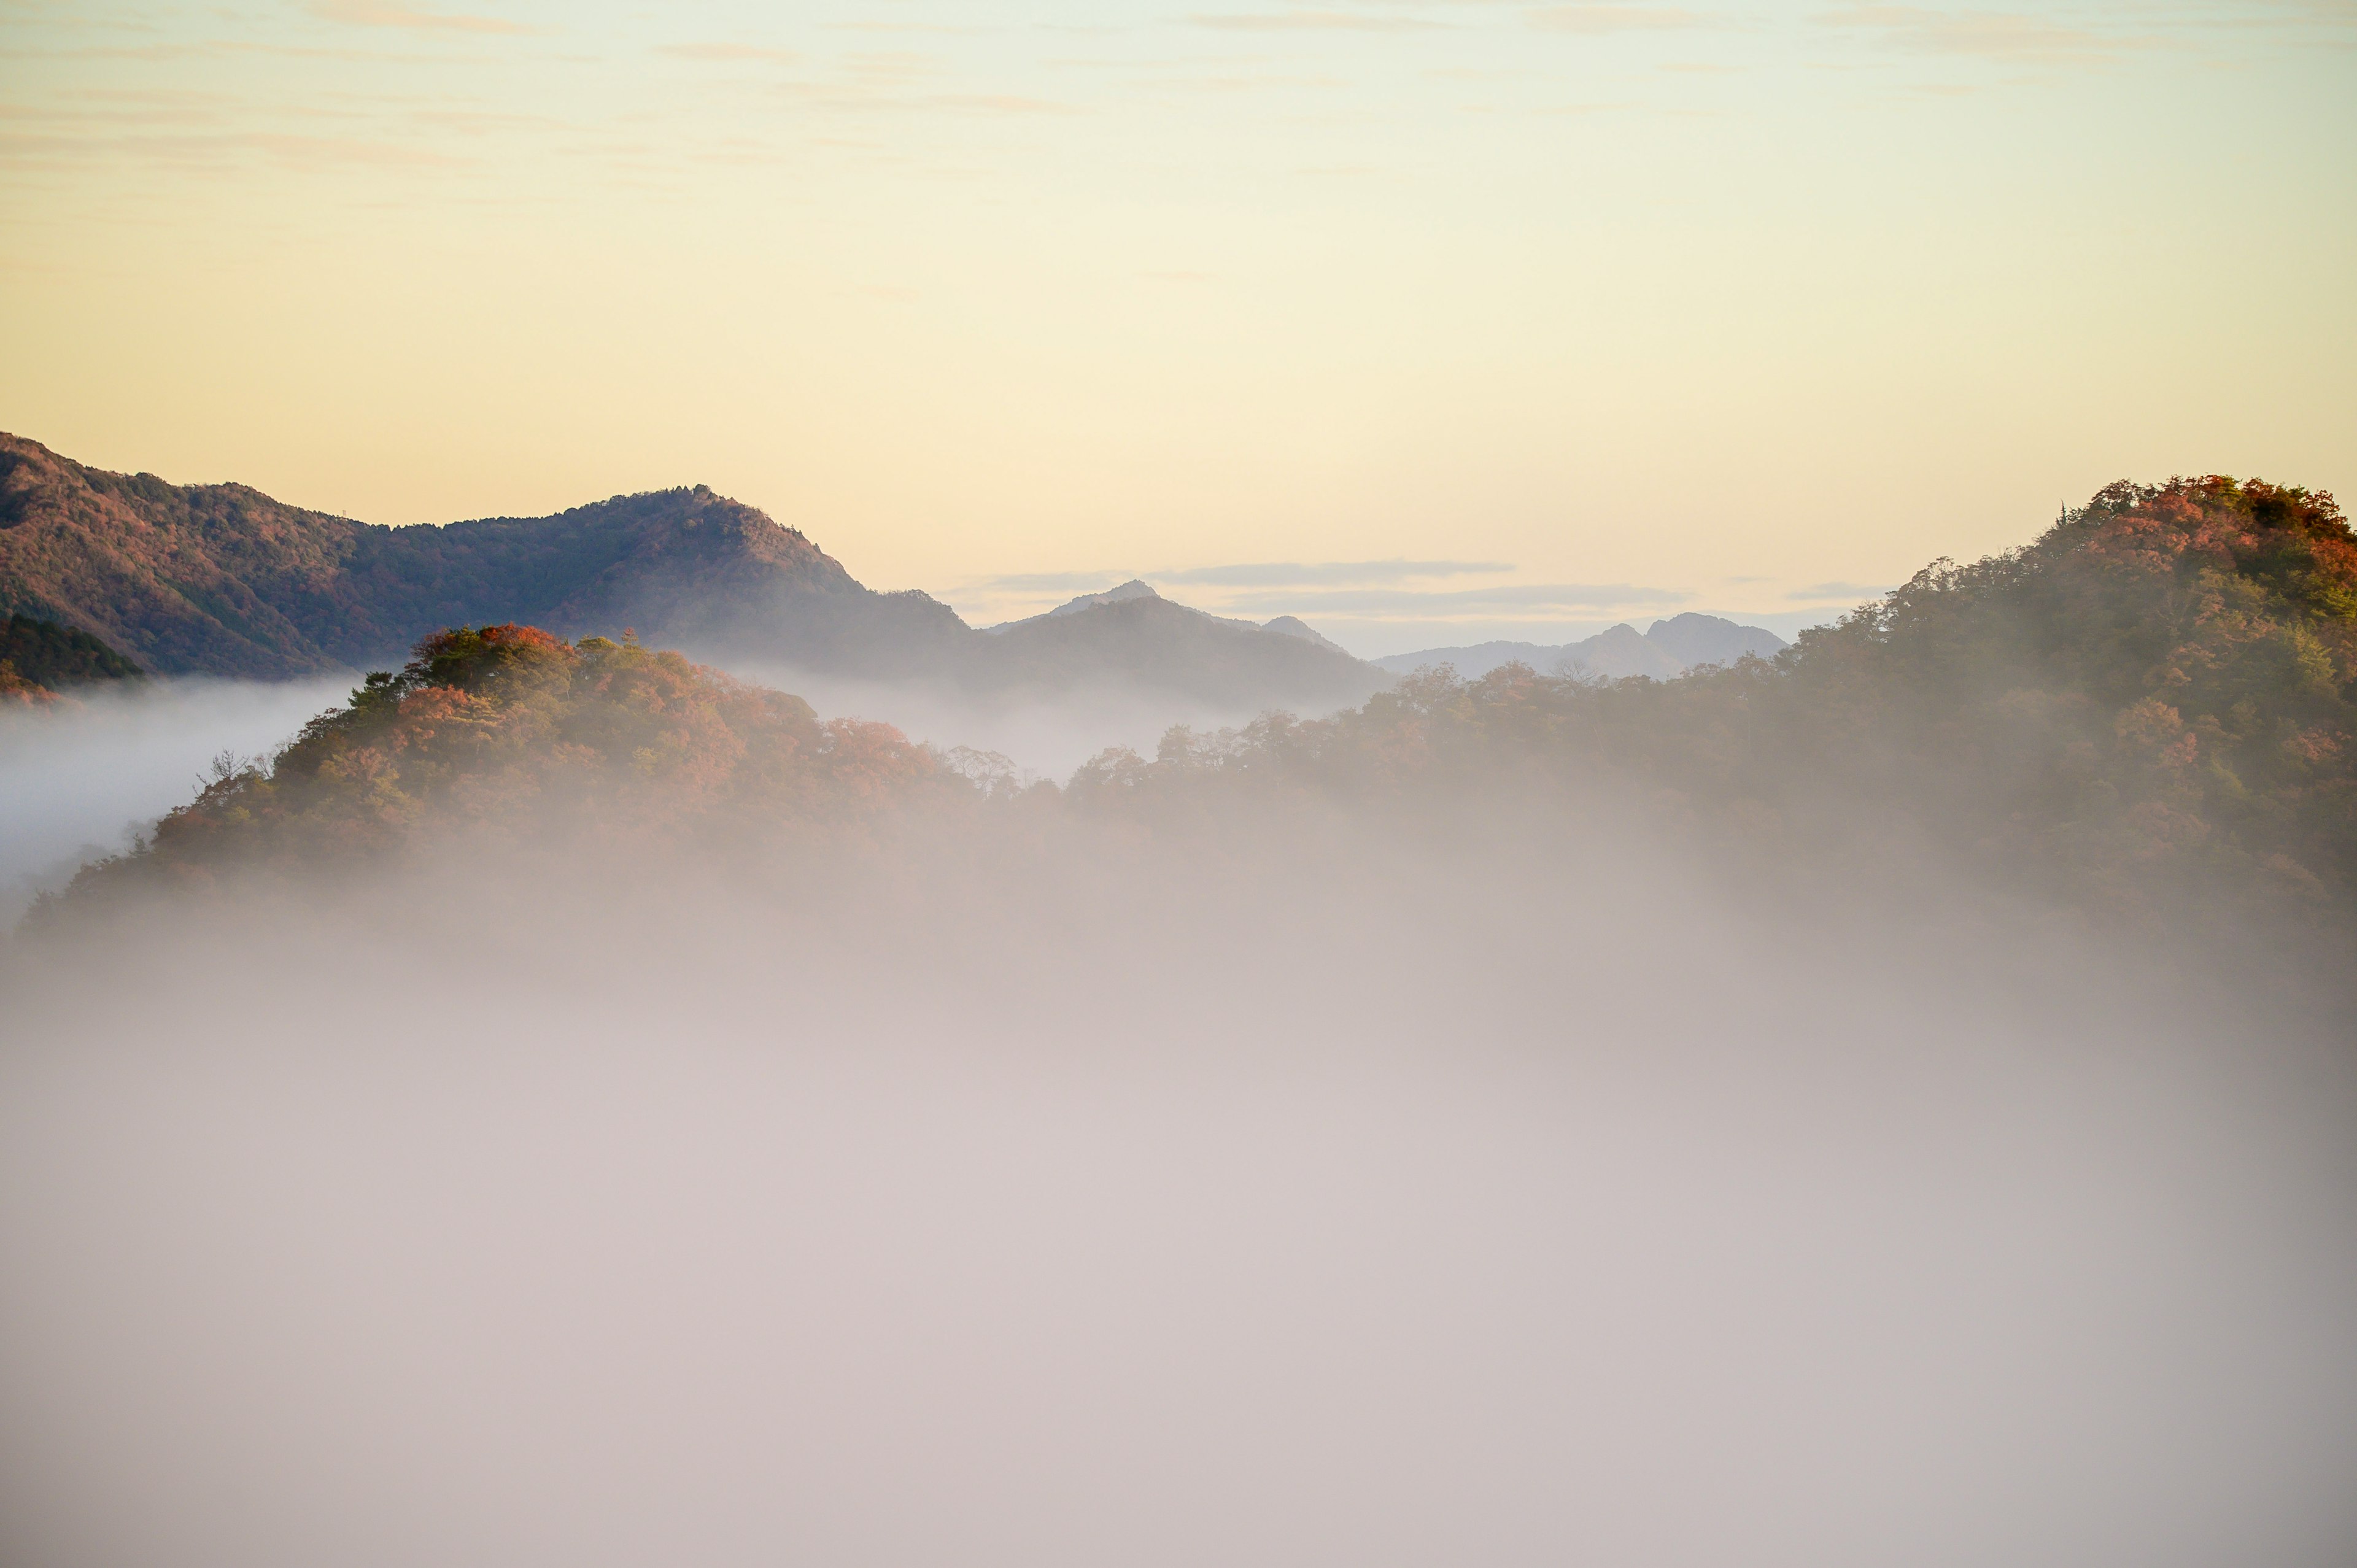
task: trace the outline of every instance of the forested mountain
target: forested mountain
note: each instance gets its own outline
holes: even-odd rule
[[[1402,674],[1446,664],[1466,679],[1475,679],[1508,663],[1520,663],[1545,674],[1574,673],[1608,680],[1641,676],[1665,680],[1706,665],[1732,665],[1746,657],[1770,658],[1786,646],[1784,639],[1765,628],[1745,626],[1720,618],[1690,612],[1658,621],[1641,635],[1626,623],[1583,639],[1561,645],[1541,645],[1517,641],[1496,641],[1387,656],[1372,661],[1384,670]]]
[[[38,701],[87,682],[137,678],[143,673],[139,667],[89,633],[18,613],[0,624],[0,699],[20,702]]]
[[[425,639],[401,672],[371,674],[347,704],[317,716],[276,757],[245,763],[223,756],[196,800],[160,822],[134,855],[88,867],[74,886],[82,899],[156,878],[200,889],[224,873],[248,870],[335,871],[471,832],[490,845],[575,850],[634,843],[678,846],[704,838],[734,852],[804,835],[835,836],[891,811],[950,804],[973,793],[966,780],[942,758],[886,725],[847,719],[821,722],[801,698],[737,682],[673,653],[593,637],[574,645],[535,628],[497,625],[450,630]]]
[[[2126,911],[2190,890],[2229,907],[2274,907],[2349,925],[2357,915],[2357,541],[2330,495],[2217,477],[2107,489],[2028,546],[1963,567],[1947,561],[1777,655],[1661,682],[1596,685],[1508,663],[1476,680],[1429,671],[1328,722],[1270,721],[1219,736],[1172,735],[1155,759],[1108,753],[1073,780],[1074,791],[1113,800],[1242,791],[1435,799],[1501,779],[1584,779],[1622,787],[1719,850],[1889,877],[1929,856],[2074,904]]]
[[[529,618],[567,632],[640,627],[676,641],[757,640],[777,656],[890,671],[924,665],[967,631],[948,608],[919,594],[880,595],[864,587],[801,533],[701,487],[613,499],[543,519],[490,519],[436,527],[388,528],[291,507],[241,485],[173,486],[151,475],[125,476],[83,467],[22,438],[0,437],[0,606],[81,626],[160,671],[272,678],[396,661],[422,634],[452,624]]]
[[[1937,562],[1902,587],[1776,655],[1668,681],[1604,684],[1507,664],[1475,680],[1430,670],[1326,720],[1272,714],[1239,731],[1169,733],[1152,759],[1118,748],[1097,757],[1065,786],[1012,789],[1004,759],[938,757],[879,725],[819,725],[803,703],[636,647],[500,626],[429,638],[402,675],[371,677],[348,708],[322,716],[273,765],[227,772],[133,855],[84,876],[92,887],[258,861],[309,862],[469,822],[526,836],[698,833],[722,843],[898,812],[963,811],[1012,792],[1031,822],[1042,810],[1130,819],[1144,831],[1248,822],[1255,811],[1372,808],[1426,821],[1482,816],[1504,790],[1565,822],[1613,800],[1715,855],[1842,887],[1946,867],[2061,905],[2136,918],[2158,909],[2269,910],[2336,931],[2357,929],[2357,542],[2329,495],[2211,478],[2107,489],[2029,546],[1967,566]],[[1184,614],[1157,599],[1135,598],[1041,624],[1078,626],[1101,614]]]
[[[1212,633],[1188,618],[1114,604],[1043,636],[986,637],[922,592],[879,593],[864,586],[801,532],[702,487],[619,498],[551,516],[390,529],[289,506],[241,485],[188,486],[85,467],[24,438],[0,435],[0,607],[90,631],[157,672],[272,678],[395,664],[420,637],[448,626],[529,622],[566,637],[635,630],[705,657],[882,679],[919,679],[980,691],[1122,681],[1228,704],[1329,705],[1361,698],[1384,678],[1341,652],[1246,626]]]

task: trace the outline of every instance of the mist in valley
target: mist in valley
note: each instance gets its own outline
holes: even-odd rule
[[[202,5],[6,5],[0,360],[0,1568],[2352,1568],[2357,1558],[2357,530],[2352,523],[2357,3],[1963,5],[1421,0],[608,5],[478,0]]]
[[[453,835],[392,865],[228,883],[199,905],[166,887],[10,943],[0,1025],[0,1555],[50,1564],[770,1563],[2135,1564],[2339,1562],[2357,1537],[2356,1074],[2347,984],[2155,948],[1918,865],[1876,886],[1733,875],[1639,799],[1498,789],[1372,803],[1214,801],[1170,819],[1048,811],[1037,794],[782,848],[720,838],[689,849]],[[149,709],[154,744],[69,739],[40,787],[60,800],[122,757],[220,749],[268,716],[210,693]]]
[[[734,676],[803,697],[821,716],[885,721],[915,741],[946,753],[963,748],[1002,757],[1022,776],[1060,782],[1108,747],[1125,747],[1151,755],[1164,736],[1178,725],[1206,733],[1243,726],[1264,711],[1261,707],[1221,703],[1134,682],[1110,678],[1046,691],[1018,687],[998,692],[969,692],[930,682],[871,680],[745,659],[720,657],[713,663]]]
[[[265,756],[287,740],[311,715],[340,700],[351,684],[350,678],[292,682],[242,682],[187,678],[95,684],[79,689],[72,703],[58,711],[0,706],[0,925],[14,925],[39,891],[60,889],[84,861],[127,848],[135,831],[190,799],[223,751],[242,760]]]

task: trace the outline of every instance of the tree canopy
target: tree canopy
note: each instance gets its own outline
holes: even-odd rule
[[[377,673],[266,763],[225,758],[198,799],[163,820],[137,852],[84,873],[93,885],[158,871],[187,881],[234,862],[307,863],[388,852],[421,833],[458,827],[521,843],[611,840],[727,844],[854,835],[882,820],[1049,800],[1076,821],[1221,822],[1275,801],[1372,805],[1444,819],[1506,789],[1574,811],[1624,809],[1650,814],[1709,849],[1787,868],[1881,874],[1925,854],[2068,905],[2126,912],[2166,892],[2231,908],[2274,907],[2346,924],[2357,904],[2357,541],[2330,495],[2214,477],[2107,489],[2024,547],[1964,566],[1945,561],[1780,653],[1671,680],[1598,682],[1509,665],[1467,682],[1447,668],[1420,671],[1357,708],[1309,721],[1274,712],[1235,731],[1171,730],[1152,758],[1118,747],[1091,760],[1060,789],[1023,781],[1006,760],[961,750],[944,757],[882,725],[818,718],[805,703],[638,645],[508,624],[453,628],[424,639],[403,671]]]

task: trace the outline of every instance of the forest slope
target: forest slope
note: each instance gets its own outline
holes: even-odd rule
[[[1591,684],[1509,663],[1473,682],[1430,671],[1325,723],[1270,719],[1240,733],[1168,736],[1156,759],[1109,753],[1075,778],[1074,791],[1118,802],[1242,792],[1416,800],[1501,779],[1611,780],[1641,794],[1721,849],[1889,876],[1929,857],[2078,905],[2124,910],[2181,892],[2350,921],[2357,894],[2357,541],[2330,495],[2218,477],[2108,489],[2027,546],[1964,567],[1946,561],[1776,656],[1662,682]]]
[[[298,863],[454,823],[504,823],[509,834],[671,832],[696,822],[719,836],[1003,800],[1161,832],[1315,810],[1374,808],[1400,821],[1477,817],[1504,791],[1575,813],[1616,801],[1719,858],[1837,886],[1964,871],[2049,903],[2127,917],[2169,906],[2276,913],[2346,931],[2357,910],[2357,542],[2329,496],[2215,478],[2106,490],[2027,547],[1964,567],[1946,562],[1776,656],[1664,682],[1593,682],[1509,664],[1472,682],[1429,671],[1329,719],[1270,714],[1240,731],[1170,731],[1152,759],[1121,748],[1101,754],[1063,788],[1009,789],[1014,769],[985,757],[946,760],[880,726],[820,725],[797,699],[738,685],[672,654],[500,626],[431,638],[402,675],[372,677],[347,709],[321,716],[275,764],[226,774],[128,858],[85,875],[91,884],[191,874],[253,859]]]
[[[424,640],[402,672],[371,674],[345,705],[321,714],[272,759],[221,758],[195,800],[161,820],[133,854],[86,868],[74,886],[85,897],[135,882],[203,887],[223,874],[255,869],[336,872],[462,837],[480,847],[546,848],[563,856],[629,843],[674,847],[708,838],[732,848],[850,832],[887,813],[968,799],[971,787],[940,757],[886,725],[846,719],[821,722],[800,698],[735,681],[672,652],[592,638],[573,645],[535,628],[497,625],[451,630]]]
[[[1184,617],[1131,613],[1125,605],[1071,618],[1050,633],[991,639],[921,592],[877,593],[797,531],[702,486],[617,498],[547,517],[391,528],[292,507],[242,485],[183,486],[85,467],[24,438],[0,435],[0,607],[68,624],[97,636],[156,671],[271,679],[396,663],[418,639],[444,627],[518,622],[572,637],[636,628],[647,639],[719,660],[985,690],[1127,683],[1224,704],[1325,707],[1361,699],[1387,678],[1340,650],[1257,628],[1215,636]]]
[[[393,661],[424,633],[453,624],[526,618],[569,633],[637,626],[673,640],[715,640],[760,630],[780,655],[892,668],[896,660],[920,660],[967,633],[952,611],[920,595],[880,595],[866,588],[799,532],[700,487],[618,499],[540,519],[488,519],[437,527],[388,528],[290,506],[242,485],[174,486],[151,475],[124,476],[83,467],[21,437],[0,436],[0,606],[89,629],[159,672],[275,678]]]
[[[92,682],[135,679],[144,673],[137,665],[87,632],[23,614],[12,614],[0,623],[0,699],[19,703],[44,703],[61,692]]]

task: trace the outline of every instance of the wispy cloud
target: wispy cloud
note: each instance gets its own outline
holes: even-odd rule
[[[1109,588],[1125,580],[1125,575],[1112,572],[1070,572],[1060,573],[1007,575],[986,579],[975,585],[984,590],[1009,593],[1033,593],[1045,592],[1075,593],[1097,592]]]
[[[258,160],[298,169],[368,166],[391,169],[448,170],[475,166],[475,160],[431,149],[358,137],[329,137],[263,132],[203,134],[24,134],[0,131],[0,166],[68,166],[101,158],[128,158],[156,167],[186,171],[223,171]]]
[[[1792,602],[1813,602],[1836,600],[1851,602],[1878,597],[1887,591],[1887,585],[1867,585],[1835,581],[1796,588],[1788,593],[1786,597]]]
[[[656,46],[654,52],[670,57],[703,62],[743,62],[751,61],[794,62],[799,57],[791,50],[733,42],[694,42]]]
[[[477,15],[419,10],[398,5],[377,4],[372,0],[310,0],[305,8],[323,19],[359,26],[419,30],[517,35],[533,33],[535,29],[505,18]]]
[[[1486,562],[1393,560],[1348,563],[1265,563],[1207,566],[1157,574],[1155,580],[1173,584],[1227,586],[1340,585],[1394,584],[1416,579],[1502,573],[1512,570],[1511,564]]]
[[[1199,15],[1188,18],[1196,27],[1222,30],[1256,32],[1334,30],[1394,32],[1434,29],[1443,25],[1423,17],[1335,10],[1290,10],[1283,12]]]
[[[2238,28],[2275,28],[2311,27],[2330,30],[2357,29],[2357,0],[2243,0],[2239,3],[2205,11],[2194,18],[2204,27]]]
[[[1447,590],[1377,588],[1256,593],[1229,598],[1223,608],[1254,614],[1295,613],[1305,617],[1340,614],[1368,618],[1454,618],[1508,614],[1528,618],[1544,618],[1565,612],[1655,607],[1687,603],[1694,596],[1686,592],[1622,584],[1584,585],[1507,585],[1490,588]]]
[[[1528,13],[1529,23],[1545,30],[1596,35],[1624,32],[1682,29],[1707,25],[1707,18],[1684,8],[1632,4],[1593,3],[1558,5],[1540,7]]]
[[[1888,48],[1910,53],[1973,59],[2007,65],[2093,63],[2115,59],[2126,53],[2153,48],[2161,40],[2147,35],[2097,32],[2028,14],[1981,10],[1937,10],[1907,5],[1868,4],[1844,6],[1820,14],[1815,20],[1825,26],[1867,34]]]
[[[889,80],[835,82],[782,81],[770,88],[780,97],[819,111],[860,115],[886,115],[917,112],[1015,117],[1062,116],[1085,113],[1080,106],[1063,102],[1011,94],[909,91]]]

